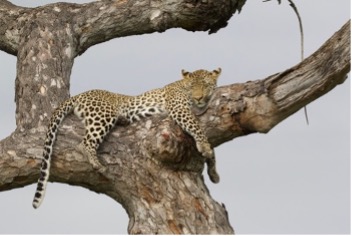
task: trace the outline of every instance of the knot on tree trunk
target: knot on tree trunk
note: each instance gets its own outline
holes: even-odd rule
[[[145,123],[146,127],[150,126],[149,132],[147,133],[145,138],[141,141],[143,153],[145,156],[149,157],[158,164],[176,171],[181,170],[192,171],[200,173],[203,169],[205,160],[195,147],[195,142],[193,138],[182,130],[175,122],[168,118],[165,118],[156,125],[152,126],[153,120],[149,120]]]

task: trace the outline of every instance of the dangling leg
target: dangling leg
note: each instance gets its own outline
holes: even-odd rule
[[[85,135],[83,140],[80,145],[80,148],[84,150],[87,155],[89,161],[95,169],[99,169],[101,171],[105,170],[105,167],[102,165],[97,156],[97,150],[105,137],[113,127],[117,119],[110,116],[106,115],[102,118],[97,116],[89,118],[85,120]]]
[[[97,156],[96,149],[92,147],[96,145],[92,145],[89,141],[91,141],[92,140],[85,141],[87,140],[83,140],[78,146],[81,151],[86,155],[90,163],[93,167],[94,169],[103,170],[101,171],[105,170],[105,168],[100,162]]]
[[[215,156],[212,158],[208,158],[206,159],[207,167],[207,172],[210,179],[213,183],[219,183],[220,179],[220,178],[217,172],[216,167],[216,163]]]

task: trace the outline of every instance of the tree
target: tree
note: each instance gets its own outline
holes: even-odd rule
[[[231,3],[214,1],[192,3],[188,1],[177,3],[165,1],[151,7],[131,1],[127,2],[96,2],[84,5],[58,3],[34,9],[24,9],[13,5],[6,1],[0,1],[0,25],[0,49],[18,57],[16,85],[16,131],[1,143],[1,161],[0,190],[8,190],[36,182],[45,129],[50,111],[69,95],[69,82],[74,58],[81,54],[91,46],[115,37],[163,31],[172,27],[181,27],[188,30],[209,30],[213,32],[226,25],[226,22],[236,10],[240,10],[244,2],[240,1]],[[61,129],[55,149],[51,180],[85,187],[97,192],[105,193],[123,205],[130,217],[129,233],[210,233],[233,233],[232,227],[229,225],[225,208],[211,198],[202,179],[201,172],[204,162],[199,156],[191,139],[165,117],[156,117],[125,127],[116,127],[115,131],[107,138],[100,150],[100,156],[109,167],[104,175],[94,172],[86,159],[71,143],[79,143],[82,136],[82,129],[74,118],[70,117]],[[217,146],[233,138],[255,132],[267,132],[279,122],[344,81],[350,68],[349,22],[314,54],[298,65],[260,81],[229,85],[218,89],[206,113],[199,117],[212,144]],[[132,18],[130,12],[135,13]]]

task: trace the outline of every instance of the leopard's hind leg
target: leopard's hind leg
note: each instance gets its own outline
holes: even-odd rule
[[[99,160],[97,156],[97,150],[104,139],[114,126],[117,120],[118,119],[112,115],[114,114],[106,113],[108,114],[100,115],[96,114],[85,119],[85,135],[83,140],[78,147],[86,154],[89,161],[95,169],[102,171],[106,169]]]

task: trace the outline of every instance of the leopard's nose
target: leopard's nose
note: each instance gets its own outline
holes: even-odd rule
[[[193,97],[195,98],[194,99],[198,101],[201,101],[203,97],[202,95],[197,95]]]

